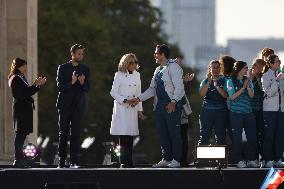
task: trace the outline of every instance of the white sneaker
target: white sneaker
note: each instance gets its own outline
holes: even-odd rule
[[[239,168],[245,168],[247,166],[245,161],[243,160],[238,162],[236,167]]]
[[[177,161],[173,159],[170,163],[170,164],[167,165],[167,167],[172,168],[176,168],[181,167],[180,163]]]
[[[274,166],[274,161],[267,161],[265,165],[266,168],[270,168]]]
[[[274,165],[275,165],[275,167],[279,168],[283,168],[284,166],[284,164],[282,160],[277,161]]]
[[[80,166],[76,164],[72,164],[71,163],[70,168],[76,169],[80,168]]]
[[[156,164],[155,164],[151,167],[155,168],[159,168],[166,167],[171,163],[171,161],[167,161],[163,159],[161,161]]]
[[[260,163],[260,167],[263,168],[265,168],[265,160],[262,160]]]
[[[247,167],[252,168],[259,168],[260,167],[259,162],[258,160],[254,160],[252,161],[248,161],[247,163]]]

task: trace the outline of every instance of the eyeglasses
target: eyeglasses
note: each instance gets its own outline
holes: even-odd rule
[[[274,62],[276,63],[281,63],[281,60],[277,60],[277,61]]]

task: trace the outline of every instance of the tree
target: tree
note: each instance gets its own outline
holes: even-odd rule
[[[102,142],[111,140],[109,133],[113,104],[113,100],[109,94],[114,74],[116,72],[118,62],[122,55],[129,52],[135,53],[138,57],[141,70],[143,90],[147,88],[153,73],[155,66],[153,56],[155,44],[160,43],[166,43],[167,37],[161,32],[161,14],[159,10],[151,6],[148,0],[126,0],[122,1],[108,0],[52,0],[48,1],[39,1],[39,26],[38,30],[39,48],[39,73],[48,77],[48,82],[39,95],[39,132],[43,135],[50,136],[52,141],[58,141],[57,111],[55,107],[57,92],[55,78],[58,65],[67,62],[70,58],[69,47],[77,42],[87,47],[84,62],[90,69],[92,82],[90,91],[87,95],[87,107],[82,128],[82,138],[89,136],[96,136],[95,144],[88,156],[81,157],[85,163],[101,163],[105,152],[102,145]],[[136,151],[146,153],[150,162],[159,158],[160,154],[159,145],[152,115],[152,104],[149,102],[144,104],[144,111],[150,118],[140,124],[141,140],[137,147]],[[180,55],[178,48],[174,45],[171,45],[174,57]],[[50,153],[47,153],[45,158],[52,159]]]

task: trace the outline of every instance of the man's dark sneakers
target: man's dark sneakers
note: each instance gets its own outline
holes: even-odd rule
[[[66,164],[65,159],[59,159],[58,167],[56,168],[66,168],[67,167]]]
[[[23,160],[19,159],[21,160],[14,160],[13,165],[13,167],[18,168],[29,168],[28,164]]]

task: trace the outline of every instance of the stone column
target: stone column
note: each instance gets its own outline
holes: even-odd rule
[[[7,81],[7,76],[9,72],[11,62],[16,56],[27,60],[28,64],[28,78],[29,82],[33,81],[37,75],[37,0],[0,0],[0,164],[10,163],[13,159],[13,149],[14,131],[12,125],[12,96]],[[29,136],[27,140],[32,143],[36,143],[37,131],[37,111],[34,111],[34,133]],[[34,98],[37,106],[37,97],[35,94]]]

